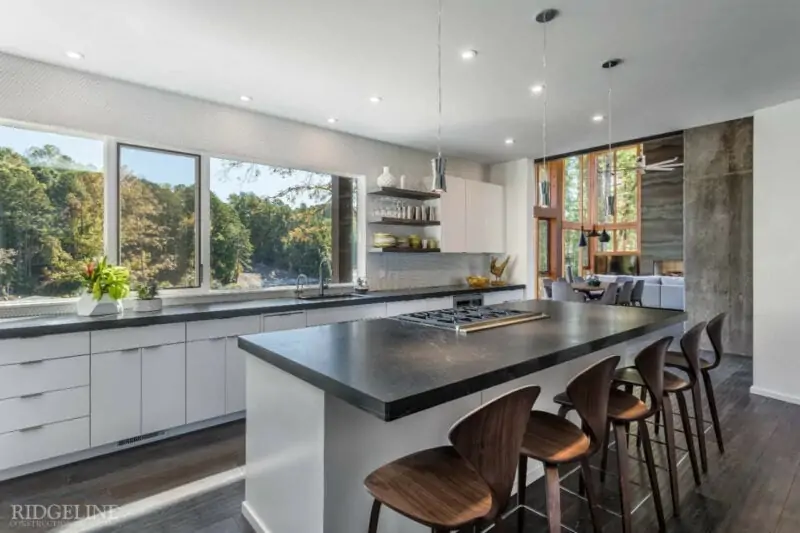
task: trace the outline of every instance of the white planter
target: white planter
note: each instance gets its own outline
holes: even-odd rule
[[[155,298],[150,300],[144,300],[138,299],[134,300],[133,310],[137,312],[149,312],[160,311],[162,308],[162,299],[158,298]]]
[[[108,294],[104,294],[99,301],[94,299],[91,293],[86,292],[82,295],[77,304],[77,314],[80,316],[97,316],[117,314],[121,313],[123,309],[122,302],[111,298]]]

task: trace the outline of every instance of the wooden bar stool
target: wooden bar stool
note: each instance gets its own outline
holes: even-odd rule
[[[630,533],[632,529],[632,507],[629,486],[630,482],[629,461],[627,442],[627,431],[630,424],[636,421],[641,440],[660,532],[666,530],[663,508],[651,443],[646,421],[662,409],[664,390],[664,366],[667,349],[674,338],[665,337],[643,349],[635,358],[635,367],[644,382],[644,389],[650,397],[650,406],[629,392],[611,389],[608,401],[608,422],[614,427],[618,461],[618,475],[620,494],[622,529],[624,533]],[[564,416],[574,407],[567,394],[562,393],[555,397],[554,401],[562,406],[558,414]],[[607,440],[603,450],[603,473],[606,470],[608,447]]]
[[[661,407],[664,423],[668,466],[674,515],[679,516],[679,509],[680,497],[674,422],[671,395],[677,399],[682,425],[695,484],[701,485],[700,472],[695,451],[689,414],[684,392],[693,388],[692,383],[668,371],[663,371],[663,399]],[[628,367],[617,370],[614,379],[615,383],[625,386],[628,393],[632,393],[633,386],[648,387],[639,370],[635,367]],[[706,323],[701,323],[691,329],[683,335],[680,342],[683,349],[689,349],[693,346],[699,346],[699,338]]]
[[[710,413],[718,447],[720,454],[724,454],[724,445],[712,380],[709,373],[720,365],[724,351],[722,335],[726,313],[721,313],[709,321],[706,327],[706,332],[711,342],[714,353],[713,361],[708,361],[698,355],[699,373],[703,380]],[[692,367],[686,356],[682,353],[674,352],[668,352],[666,360],[667,365],[689,372]],[[703,431],[699,427],[697,431]]]
[[[509,502],[520,448],[531,409],[540,392],[540,387],[528,386],[510,392],[478,408],[455,423],[449,432],[448,438],[452,446],[443,446],[414,453],[381,466],[366,477],[365,486],[374,499],[369,522],[369,533],[376,533],[381,505],[385,505],[408,518],[431,528],[434,533],[447,532],[475,526],[481,520],[499,522],[501,512]]]
[[[611,356],[593,365],[572,379],[568,385],[566,394],[581,419],[586,432],[566,419],[547,412],[531,411],[522,444],[518,473],[518,502],[524,506],[526,490],[527,457],[544,463],[546,488],[547,516],[550,533],[561,533],[560,482],[557,465],[579,462],[595,533],[599,532],[601,527],[598,515],[598,504],[592,482],[589,457],[599,450],[605,439],[607,428],[607,410],[613,372],[620,360],[619,356]],[[518,517],[518,533],[524,530],[524,510],[520,509]]]

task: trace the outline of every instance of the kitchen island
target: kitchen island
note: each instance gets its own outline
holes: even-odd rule
[[[461,335],[445,330],[388,319],[347,323],[241,337],[238,345],[249,354],[247,358],[247,445],[246,496],[242,511],[256,531],[275,533],[349,533],[366,530],[371,500],[361,482],[372,469],[407,453],[445,443],[449,426],[467,412],[511,389],[527,384],[539,384],[543,389],[536,408],[553,410],[552,397],[563,390],[570,377],[605,355],[616,353],[628,361],[642,346],[663,335],[681,333],[684,312],[566,303],[540,300],[507,304],[506,308],[547,314],[549,318]],[[388,510],[381,516],[380,533],[421,533],[426,529]]]

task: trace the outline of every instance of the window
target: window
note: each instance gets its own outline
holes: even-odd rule
[[[335,282],[352,282],[356,268],[357,232],[357,195],[355,179],[232,160],[211,158],[211,259],[212,289],[255,289],[265,287],[294,285],[298,274],[305,274],[311,283],[318,283],[320,262],[325,258],[331,259],[331,272],[326,267],[323,276]]]
[[[538,225],[538,272],[541,274],[547,274],[550,270],[550,256],[549,241],[550,237],[549,230],[550,225],[548,219],[539,219],[537,223]]]
[[[36,300],[45,297],[63,297],[76,295],[81,290],[80,269],[83,260],[103,254],[104,181],[103,164],[104,146],[102,141],[14,127],[0,126],[0,301]]]
[[[119,144],[120,263],[131,271],[131,286],[155,281],[163,288],[184,288],[201,286],[198,266],[199,240],[198,194],[199,190],[199,156]]]

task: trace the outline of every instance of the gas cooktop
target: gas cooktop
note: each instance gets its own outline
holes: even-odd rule
[[[412,323],[454,331],[461,333],[466,333],[511,325],[523,322],[551,318],[546,313],[523,311],[490,307],[479,307],[471,306],[449,309],[412,313],[398,316],[397,319],[406,322]]]

